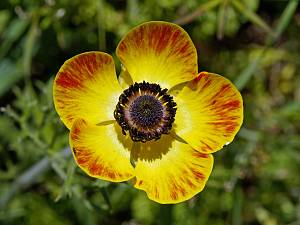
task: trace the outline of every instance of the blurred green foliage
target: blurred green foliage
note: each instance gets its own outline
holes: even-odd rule
[[[110,0],[1,0],[0,5],[0,148],[0,224],[42,224],[86,224],[167,225],[230,224],[234,225],[249,224],[277,225],[284,224],[295,225],[300,223],[300,74],[300,11],[296,9],[299,1],[245,0]],[[65,60],[81,52],[92,50],[100,50],[113,54],[118,42],[125,33],[138,24],[151,20],[175,21],[183,26],[191,36],[199,52],[199,69],[223,74],[237,84],[244,98],[245,114],[244,125],[233,143],[214,155],[215,159],[214,169],[204,191],[189,201],[175,205],[160,205],[150,201],[142,191],[135,190],[130,183],[115,184],[87,177],[63,151],[68,145],[68,133],[60,121],[53,107],[52,98],[52,81],[59,68]],[[36,164],[35,170],[27,170]]]

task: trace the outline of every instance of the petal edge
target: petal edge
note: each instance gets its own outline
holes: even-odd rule
[[[206,154],[216,152],[232,141],[242,125],[243,119],[243,103],[242,96],[233,84],[227,79],[222,76],[216,74],[205,72],[201,72],[197,78],[189,82],[175,98],[177,105],[177,110],[174,123],[176,134],[187,142],[195,149]]]
[[[136,178],[135,187],[145,191],[149,199],[162,204],[172,204],[181,202],[190,199],[198,193],[202,191],[213,168],[213,156],[209,154],[203,154],[192,149],[189,145],[175,140],[169,135],[164,135],[160,140],[147,142],[141,147],[137,157],[137,162],[135,170]]]
[[[92,177],[114,182],[120,182],[130,180],[134,175],[134,170],[130,162],[130,151],[132,143],[129,139],[122,135],[119,126],[115,123],[110,125],[100,126],[89,124],[85,121],[81,119],[77,119],[74,123],[71,129],[69,139],[72,152],[77,165],[87,174]]]
[[[121,89],[117,80],[114,62],[110,55],[102,52],[86,52],[75,56],[65,62],[56,75],[53,86],[53,98],[55,108],[62,121],[68,129],[70,129],[74,120],[78,118],[83,118],[95,124],[108,120],[114,119],[113,114],[114,108],[118,101],[119,94],[121,93]]]
[[[146,81],[159,84],[164,88],[170,88],[180,83],[191,80],[197,76],[197,51],[192,41],[187,33],[182,28],[175,24],[161,21],[150,21],[142,24],[134,28],[126,34],[124,38],[119,43],[116,51],[117,55],[130,74],[134,82],[139,82]]]

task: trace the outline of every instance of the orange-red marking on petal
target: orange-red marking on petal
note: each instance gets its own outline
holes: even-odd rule
[[[113,111],[117,103],[119,94],[122,92],[117,80],[114,63],[112,57],[106,53],[98,52],[88,52],[86,53],[80,54],[66,61],[57,74],[54,82],[53,93],[55,107],[61,119],[68,128],[71,128],[73,121],[79,118],[83,118],[92,123],[97,124],[104,121],[113,119]]]
[[[129,150],[131,147],[130,142],[128,142],[125,136],[121,134],[121,129],[115,124],[111,124],[103,126],[99,126],[91,124],[81,119],[77,119],[73,125],[70,134],[70,144],[72,148],[74,157],[79,167],[89,175],[98,178],[110,181],[120,182],[123,181],[128,180],[133,177],[134,170],[130,162]]]
[[[151,83],[158,83],[164,88],[170,88],[180,83],[191,80],[197,77],[197,52],[191,40],[186,32],[178,26],[174,24],[163,22],[148,22],[141,25],[131,31],[122,39],[117,48],[117,54],[124,66],[131,76],[134,82],[138,82],[147,81]]]
[[[190,144],[194,148],[199,151],[205,153],[211,153],[221,149],[226,143],[231,142],[241,126],[243,119],[243,112],[242,97],[238,91],[230,81],[219,75],[205,72],[201,72],[197,78],[187,84],[179,94],[175,97],[175,101],[177,104],[177,110],[175,120],[176,134]]]
[[[140,146],[139,153],[135,160],[137,161],[135,169],[136,178],[135,187],[146,191],[149,198],[160,203],[177,203],[190,198],[202,190],[207,180],[212,168],[213,162],[213,157],[196,151],[187,144],[177,141],[170,136],[164,135],[160,140],[148,142]]]

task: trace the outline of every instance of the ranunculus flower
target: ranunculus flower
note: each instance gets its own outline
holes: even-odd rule
[[[187,33],[177,25],[165,22],[147,22],[131,30],[119,43],[116,52],[123,66],[122,72],[117,79],[113,58],[106,53],[94,51],[80,54],[66,61],[60,69],[54,82],[53,92],[55,107],[62,121],[70,131],[70,145],[75,159],[79,167],[90,176],[101,179],[114,182],[120,182],[133,179],[134,187],[145,191],[150,199],[160,203],[176,203],[189,199],[201,191],[204,187],[213,168],[213,157],[211,153],[219,150],[226,144],[233,140],[242,123],[243,117],[243,107],[241,95],[231,82],[222,76],[216,74],[205,72],[198,74],[196,49]]]

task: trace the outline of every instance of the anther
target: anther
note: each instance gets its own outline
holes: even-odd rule
[[[173,97],[167,94],[167,89],[163,89],[157,84],[151,84],[144,81],[141,83],[134,83],[120,95],[118,103],[114,112],[114,116],[119,125],[121,126],[123,134],[129,133],[132,140],[137,142],[139,141],[144,142],[152,140],[158,140],[162,134],[168,134],[170,131],[175,118],[176,110],[176,104],[173,100]]]

